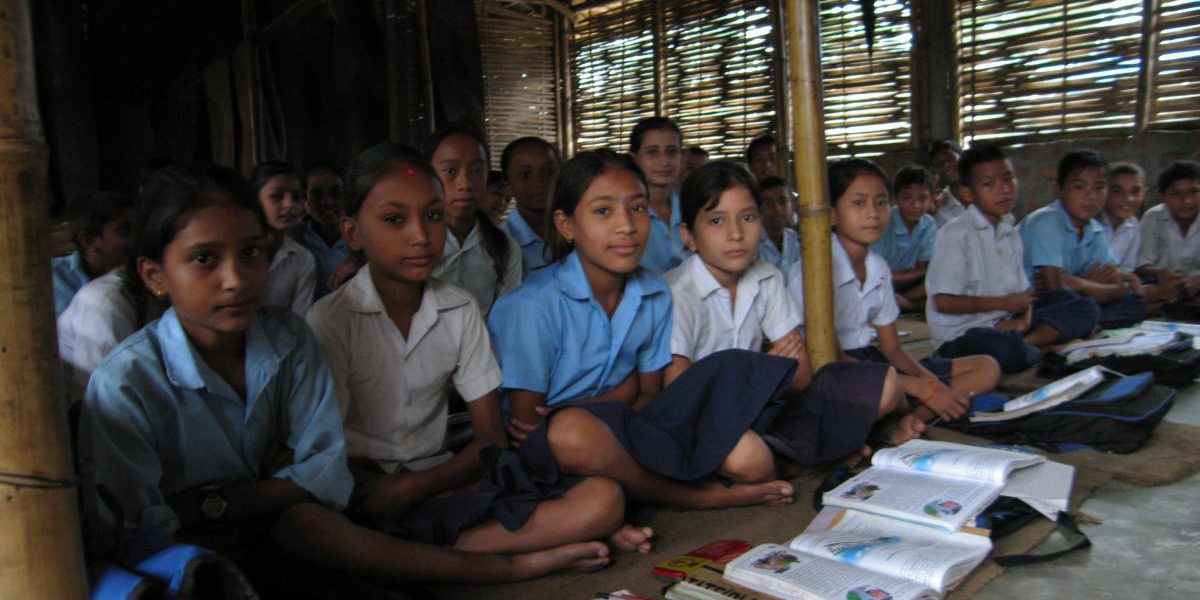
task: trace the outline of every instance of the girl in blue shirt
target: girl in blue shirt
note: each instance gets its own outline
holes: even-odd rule
[[[554,227],[548,232],[553,263],[530,276],[519,289],[497,300],[489,321],[513,421],[510,431],[517,439],[545,443],[560,470],[571,474],[607,476],[619,482],[633,499],[689,508],[711,508],[750,504],[791,502],[793,490],[789,483],[775,480],[771,453],[758,435],[747,429],[752,416],[736,430],[713,431],[707,447],[720,464],[699,465],[695,471],[644,468],[627,446],[638,446],[652,456],[670,448],[654,448],[636,437],[662,423],[644,423],[628,410],[644,411],[663,388],[664,368],[670,363],[671,299],[664,280],[638,267],[651,232],[647,187],[640,170],[630,158],[607,150],[580,153],[565,165],[555,186],[551,208]],[[548,408],[569,404],[587,403],[588,409],[566,408],[554,413],[546,429],[534,429]],[[736,482],[728,487],[706,476],[716,473]],[[613,432],[619,421],[631,426],[619,437]],[[700,439],[710,432],[693,433]],[[692,462],[685,456],[679,465]]]
[[[147,205],[154,207],[142,228],[137,264],[139,277],[154,294],[172,303],[164,315],[121,343],[98,368],[89,384],[81,416],[78,444],[86,482],[82,500],[90,545],[98,555],[130,564],[179,540],[239,555],[251,547],[330,567],[396,581],[439,580],[513,580],[571,567],[592,568],[607,563],[607,548],[597,543],[566,546],[545,552],[506,556],[465,552],[404,541],[353,524],[338,512],[349,500],[354,483],[345,462],[344,439],[331,377],[306,326],[286,309],[262,308],[267,273],[263,216],[241,176],[224,167],[165,168],[147,187]]]
[[[560,159],[557,148],[541,138],[529,136],[520,138],[509,143],[501,153],[501,169],[508,187],[515,200],[515,207],[500,225],[501,229],[521,246],[523,275],[527,276],[532,271],[546,264],[547,258],[545,251],[546,223],[546,205],[550,190],[560,167]]]

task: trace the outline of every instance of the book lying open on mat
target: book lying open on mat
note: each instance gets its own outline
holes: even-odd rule
[[[997,497],[1005,485],[1009,473],[1016,469],[1044,462],[1045,457],[1015,451],[925,440],[911,440],[898,447],[882,450],[873,455],[871,467],[824,494],[824,505],[851,509],[950,531],[959,530]]]

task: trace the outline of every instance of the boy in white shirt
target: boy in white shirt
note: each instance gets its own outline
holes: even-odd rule
[[[1090,334],[1100,314],[1096,303],[1069,290],[1059,290],[1034,297],[1024,271],[1022,241],[1011,213],[1016,201],[1018,184],[1011,164],[999,148],[990,144],[969,148],[959,163],[963,194],[970,199],[966,216],[956,219],[940,230],[926,279],[929,296],[925,307],[935,354],[947,359],[984,353],[996,359],[1005,374],[1021,371],[1039,362],[1041,352],[1049,346]]]
[[[1138,217],[1146,194],[1144,171],[1134,163],[1114,163],[1110,168],[1108,176],[1108,196],[1104,207],[1098,219],[1109,240],[1110,246],[1118,262],[1117,266],[1123,270],[1134,271],[1138,265],[1137,258],[1141,237]]]
[[[1177,290],[1183,293],[1163,298],[1168,300],[1194,297],[1200,290],[1200,227],[1196,223],[1200,205],[1200,164],[1192,161],[1177,161],[1167,166],[1159,175],[1156,183],[1160,204],[1146,211],[1141,222],[1141,243],[1138,254],[1138,274],[1144,276],[1156,276],[1160,288]]]

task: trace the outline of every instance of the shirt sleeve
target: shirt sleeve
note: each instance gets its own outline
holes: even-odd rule
[[[296,287],[289,308],[298,315],[305,315],[314,302],[317,279],[316,270],[316,262],[312,255],[306,250],[297,253],[300,263]]]
[[[503,278],[496,293],[497,297],[515,289],[521,284],[523,272],[522,265],[522,252],[520,246],[507,234],[505,234],[509,249]]]
[[[672,322],[670,340],[670,351],[672,355],[679,355],[695,363],[696,345],[696,324],[695,311],[692,303],[700,300],[686,295],[684,290],[686,286],[680,286],[672,289]]]
[[[922,221],[928,223],[928,227],[926,227],[920,244],[916,260],[929,262],[932,258],[937,235],[937,229],[931,216],[927,222],[923,216]]]
[[[969,265],[974,264],[974,259],[960,235],[954,235],[949,231],[945,230],[937,237],[925,278],[927,293],[930,297],[936,294],[968,295],[976,278],[972,276]]]
[[[665,368],[671,361],[672,311],[672,300],[668,289],[664,289],[662,293],[653,295],[650,303],[652,332],[649,343],[640,353],[638,359],[638,372],[649,373]]]
[[[1031,222],[1027,221],[1021,225],[1020,231],[1024,247],[1025,263],[1028,271],[1032,271],[1030,267],[1048,266],[1063,269],[1065,264],[1065,259],[1061,242],[1062,230],[1055,224],[1052,218],[1036,218]]]
[[[82,501],[88,544],[96,556],[111,556],[124,563],[123,558],[142,554],[172,544],[172,536],[180,527],[179,519],[167,503],[159,487],[164,467],[156,449],[151,418],[145,410],[139,393],[126,373],[100,369],[90,381],[81,410],[78,436],[81,470],[85,480]]]
[[[1151,215],[1147,215],[1148,219],[1144,217],[1139,226],[1141,239],[1138,246],[1136,262],[1138,266],[1159,266],[1162,257],[1160,247],[1160,233],[1159,220]]]
[[[553,298],[541,298],[542,303],[529,302],[527,295],[520,290],[500,299],[494,304],[488,320],[488,328],[502,375],[502,389],[520,389],[544,394],[549,392],[553,365],[557,354],[560,326],[555,322]]]
[[[1097,231],[1094,237],[1095,242],[1092,245],[1090,256],[1088,258],[1088,264],[1084,267],[1089,269],[1091,265],[1098,264],[1105,264],[1119,266],[1118,261],[1112,248],[1107,236],[1101,231]]]
[[[895,300],[895,296],[894,289],[891,282],[891,271],[887,268],[885,263],[881,265],[886,271],[886,276],[882,278],[883,283],[876,293],[880,295],[880,304],[874,314],[869,316],[871,326],[885,326],[895,322],[900,313],[898,305]]]
[[[788,268],[787,287],[788,292],[795,304],[796,309],[798,313],[800,326],[804,326],[804,307],[803,274],[802,261],[798,260]]]
[[[122,291],[115,294],[96,294],[94,289],[85,289],[76,295],[69,307],[58,319],[60,336],[73,334],[70,355],[63,355],[62,359],[70,369],[73,381],[71,401],[78,400],[86,386],[91,375],[110,352],[123,340],[137,330],[135,309],[127,295]],[[60,344],[60,350],[65,349],[66,344]]]
[[[765,305],[764,317],[762,323],[763,333],[770,341],[775,342],[802,324],[802,319],[795,302],[784,285],[782,276],[780,272],[777,277],[771,277],[764,280],[764,285],[761,291],[764,297]]]
[[[293,464],[273,474],[275,478],[286,479],[312,494],[323,504],[339,511],[345,508],[350,498],[354,483],[346,462],[346,451],[341,417],[332,377],[315,340],[309,329],[296,317],[291,323],[297,335],[297,342],[287,361],[291,376],[289,389],[280,393],[289,424],[288,446],[293,449]]]
[[[331,378],[334,392],[343,420],[348,413],[351,400],[349,388],[352,355],[349,346],[347,327],[340,321],[339,316],[329,309],[331,303],[322,303],[313,306],[308,312],[306,320]]]
[[[498,388],[501,383],[501,374],[494,355],[486,327],[474,302],[469,302],[457,309],[462,317],[459,353],[453,378],[454,387],[467,402],[473,401]]]

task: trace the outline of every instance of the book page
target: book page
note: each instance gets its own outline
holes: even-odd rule
[[[951,533],[859,512],[825,507],[821,513],[841,513],[840,518],[828,520],[833,522],[824,530],[809,529],[791,541],[791,548],[819,558],[827,559],[916,582],[941,592],[964,577],[984,559],[992,546],[987,536],[960,532]],[[819,516],[813,523],[822,521]]]
[[[1068,510],[1074,478],[1074,467],[1048,460],[1043,463],[1015,471],[1009,478],[1001,495],[1020,499],[1051,520],[1057,520],[1059,512]]]
[[[929,473],[1002,483],[1013,469],[1042,462],[1046,459],[1039,455],[1001,449],[970,446],[955,443],[918,439],[907,441],[898,447],[881,450],[874,455],[872,462],[875,466]]]
[[[910,470],[891,469],[875,466],[853,477],[823,496],[823,503],[828,506],[838,506],[939,528],[948,531],[957,531],[998,496],[1003,485],[993,482],[950,477]]]
[[[726,568],[724,578],[739,584],[789,598],[810,599],[834,598],[852,600],[868,600],[888,598],[892,600],[911,600],[939,597],[936,592],[916,583],[833,561],[815,558],[777,544],[765,544],[757,547],[733,561]]]

